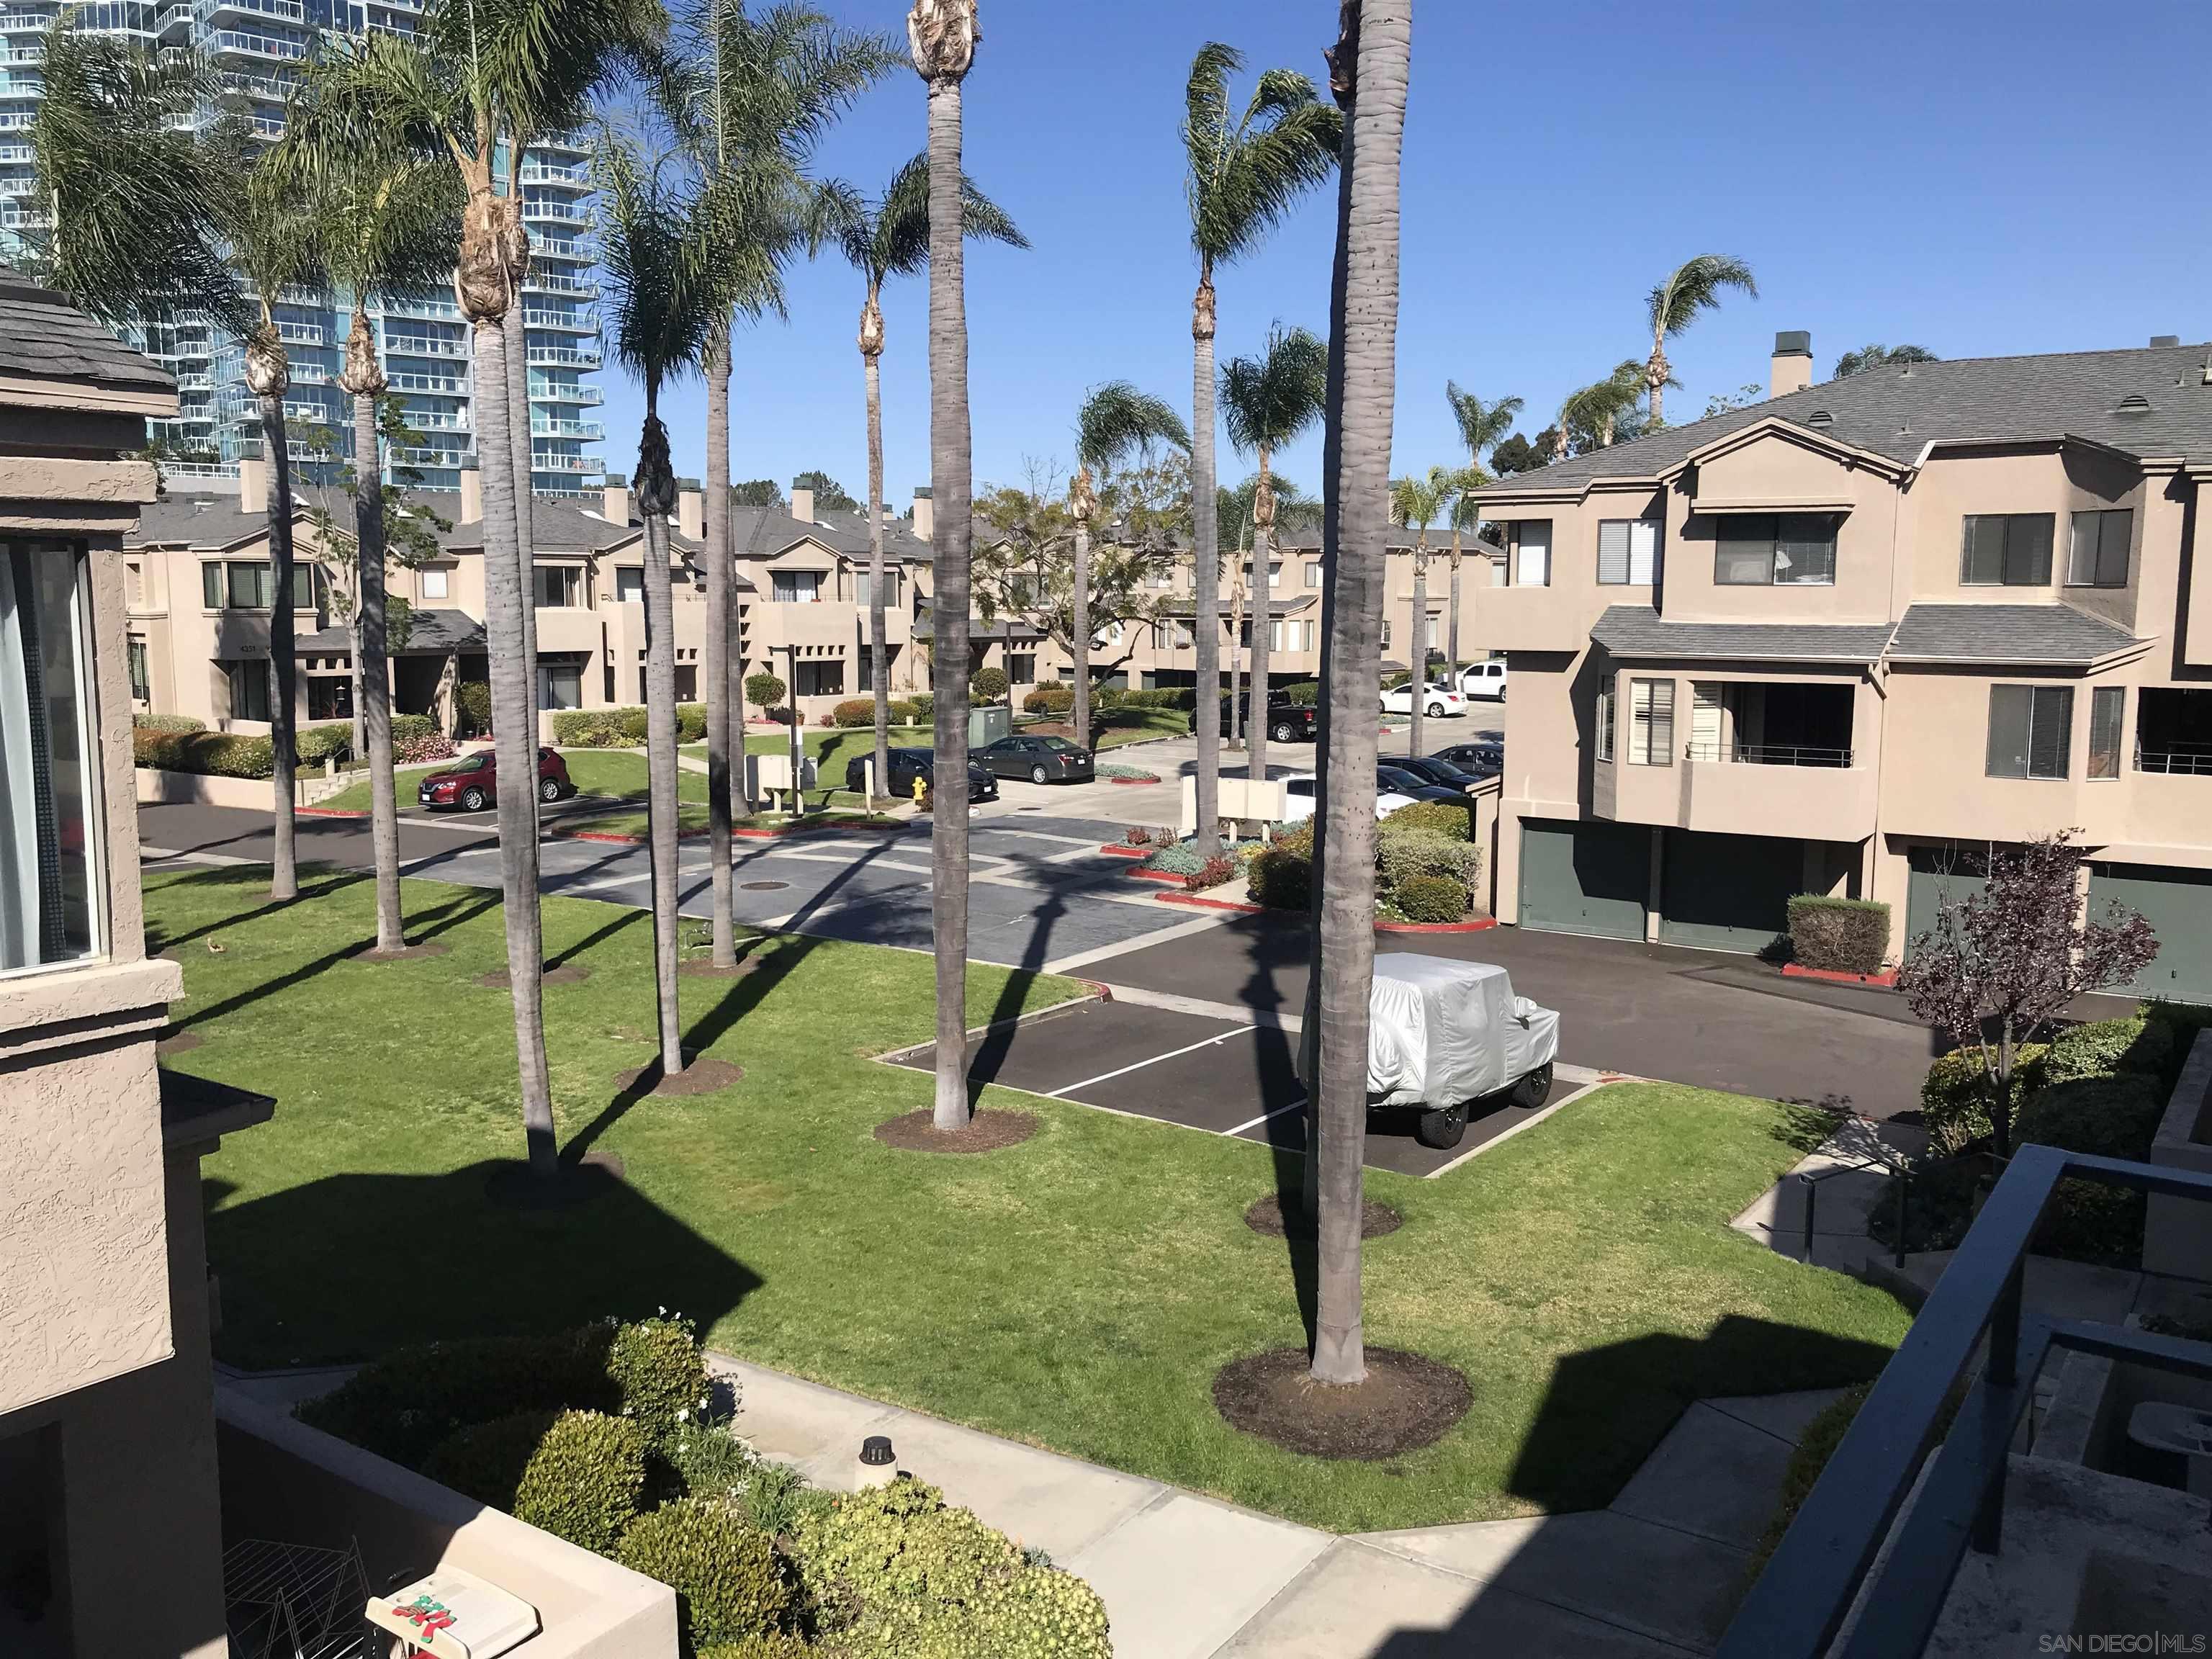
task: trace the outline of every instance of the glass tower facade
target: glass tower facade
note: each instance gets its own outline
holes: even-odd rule
[[[602,486],[599,329],[589,175],[582,149],[550,143],[525,154],[520,180],[533,257],[524,293],[534,490],[540,495],[595,494]],[[135,38],[149,47],[193,46],[208,57],[242,101],[257,135],[272,140],[283,131],[283,107],[293,75],[317,33],[377,29],[410,33],[422,12],[418,0],[103,0],[77,7],[80,26]],[[474,462],[473,380],[468,327],[449,289],[372,303],[369,312],[391,389],[423,444],[392,459],[418,468],[427,488],[456,488],[461,466]],[[177,377],[181,406],[176,420],[149,425],[179,458],[171,472],[228,472],[260,446],[259,413],[243,381],[241,345],[205,319],[188,315],[140,332],[136,343]],[[35,187],[30,139],[47,33],[65,7],[57,0],[0,0],[0,261],[19,261],[22,244],[52,228]],[[310,469],[345,450],[350,419],[337,379],[352,307],[346,295],[289,289],[272,308],[290,356],[292,388],[286,406],[295,461]]]

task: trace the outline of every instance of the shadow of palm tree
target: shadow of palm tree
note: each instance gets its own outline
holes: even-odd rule
[[[228,916],[173,935],[161,933],[156,926],[148,925],[145,948],[150,955],[196,941],[215,932],[241,927],[298,904],[330,895],[372,878],[369,873],[320,866],[311,872],[305,869],[297,900],[269,902],[252,911]],[[268,877],[260,866],[228,866],[180,878],[171,885],[198,887],[213,886],[265,885]]]

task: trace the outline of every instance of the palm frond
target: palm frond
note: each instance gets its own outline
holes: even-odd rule
[[[1758,288],[1748,264],[1730,256],[1701,254],[1679,266],[1652,290],[1647,300],[1649,319],[1654,332],[1671,336],[1683,331],[1701,311],[1717,308],[1722,290],[1735,288],[1756,299]]]
[[[1242,452],[1283,448],[1321,418],[1325,406],[1328,361],[1327,343],[1307,330],[1274,324],[1261,351],[1258,356],[1231,357],[1219,370],[1219,404],[1231,442]]]
[[[1402,528],[1425,532],[1440,516],[1449,492],[1444,481],[1448,475],[1443,469],[1436,468],[1426,477],[1407,475],[1390,481],[1390,521]]]
[[[1076,452],[1081,465],[1102,471],[1120,465],[1134,455],[1148,458],[1155,443],[1188,451],[1191,441],[1188,427],[1178,413],[1165,401],[1142,392],[1127,380],[1115,380],[1094,389],[1078,410]]]
[[[690,0],[678,21],[666,70],[654,77],[655,96],[680,141],[702,169],[761,164],[772,155],[803,168],[838,118],[872,85],[906,61],[902,47],[888,35],[843,29],[817,8],[793,0],[755,9],[744,0]]]
[[[1486,404],[1475,394],[1462,390],[1455,381],[1447,380],[1446,397],[1470,457],[1478,459],[1510,434],[1524,405],[1523,398],[1511,396]]]
[[[927,267],[929,250],[929,166],[926,152],[904,163],[891,179],[875,210],[873,235],[868,241],[867,258],[853,262],[877,284],[892,275],[916,275]],[[963,174],[963,234],[969,239],[996,240],[1024,250],[1030,246],[1007,213],[982,193],[973,179]]]
[[[1187,88],[1183,132],[1188,163],[1186,185],[1194,250],[1208,268],[1230,263],[1258,245],[1307,191],[1328,179],[1337,162],[1342,132],[1341,112],[1332,104],[1321,100],[1311,81],[1290,70],[1264,71],[1242,118],[1231,120],[1228,79],[1243,67],[1242,55],[1218,43],[1208,43],[1194,61]]]
[[[662,386],[697,367],[717,316],[726,285],[710,269],[720,250],[712,250],[704,222],[719,210],[700,196],[670,183],[665,157],[647,161],[627,138],[610,129],[603,131],[593,149],[592,171],[599,201],[599,258],[606,285],[605,314],[611,325],[609,343],[615,356],[644,380],[650,405]]]

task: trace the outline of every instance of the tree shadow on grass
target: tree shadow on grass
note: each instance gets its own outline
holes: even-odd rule
[[[172,950],[225,929],[240,927],[374,878],[368,872],[327,868],[302,881],[296,900],[266,902],[254,909],[227,916],[174,934],[164,933],[155,923],[148,923],[144,945],[149,956]],[[200,889],[213,887],[265,887],[268,881],[266,868],[234,866],[200,872],[164,884],[164,887]]]
[[[995,1077],[1012,1048],[1029,992],[1049,957],[1050,941],[1056,923],[1066,915],[1068,908],[1062,892],[1056,887],[1048,892],[1046,902],[1032,913],[1030,933],[1018,964],[1008,971],[982,1038],[964,1058],[970,1118],[980,1109],[981,1097],[988,1079]]]

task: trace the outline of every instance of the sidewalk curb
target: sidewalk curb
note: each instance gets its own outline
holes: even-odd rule
[[[1379,920],[1374,924],[1376,932],[1383,933],[1424,934],[1447,934],[1468,933],[1490,930],[1500,926],[1495,917],[1486,917],[1467,921],[1439,924],[1399,922]]]
[[[1243,914],[1257,914],[1263,907],[1252,903],[1210,898],[1185,892],[1182,893],[1162,893],[1155,896],[1156,901],[1159,902]]]
[[[1877,988],[1894,989],[1898,982],[1898,972],[1893,969],[1874,974],[1814,969],[1792,962],[1780,964],[1780,973],[1787,977],[1812,979],[1829,982],[1863,986]]]

